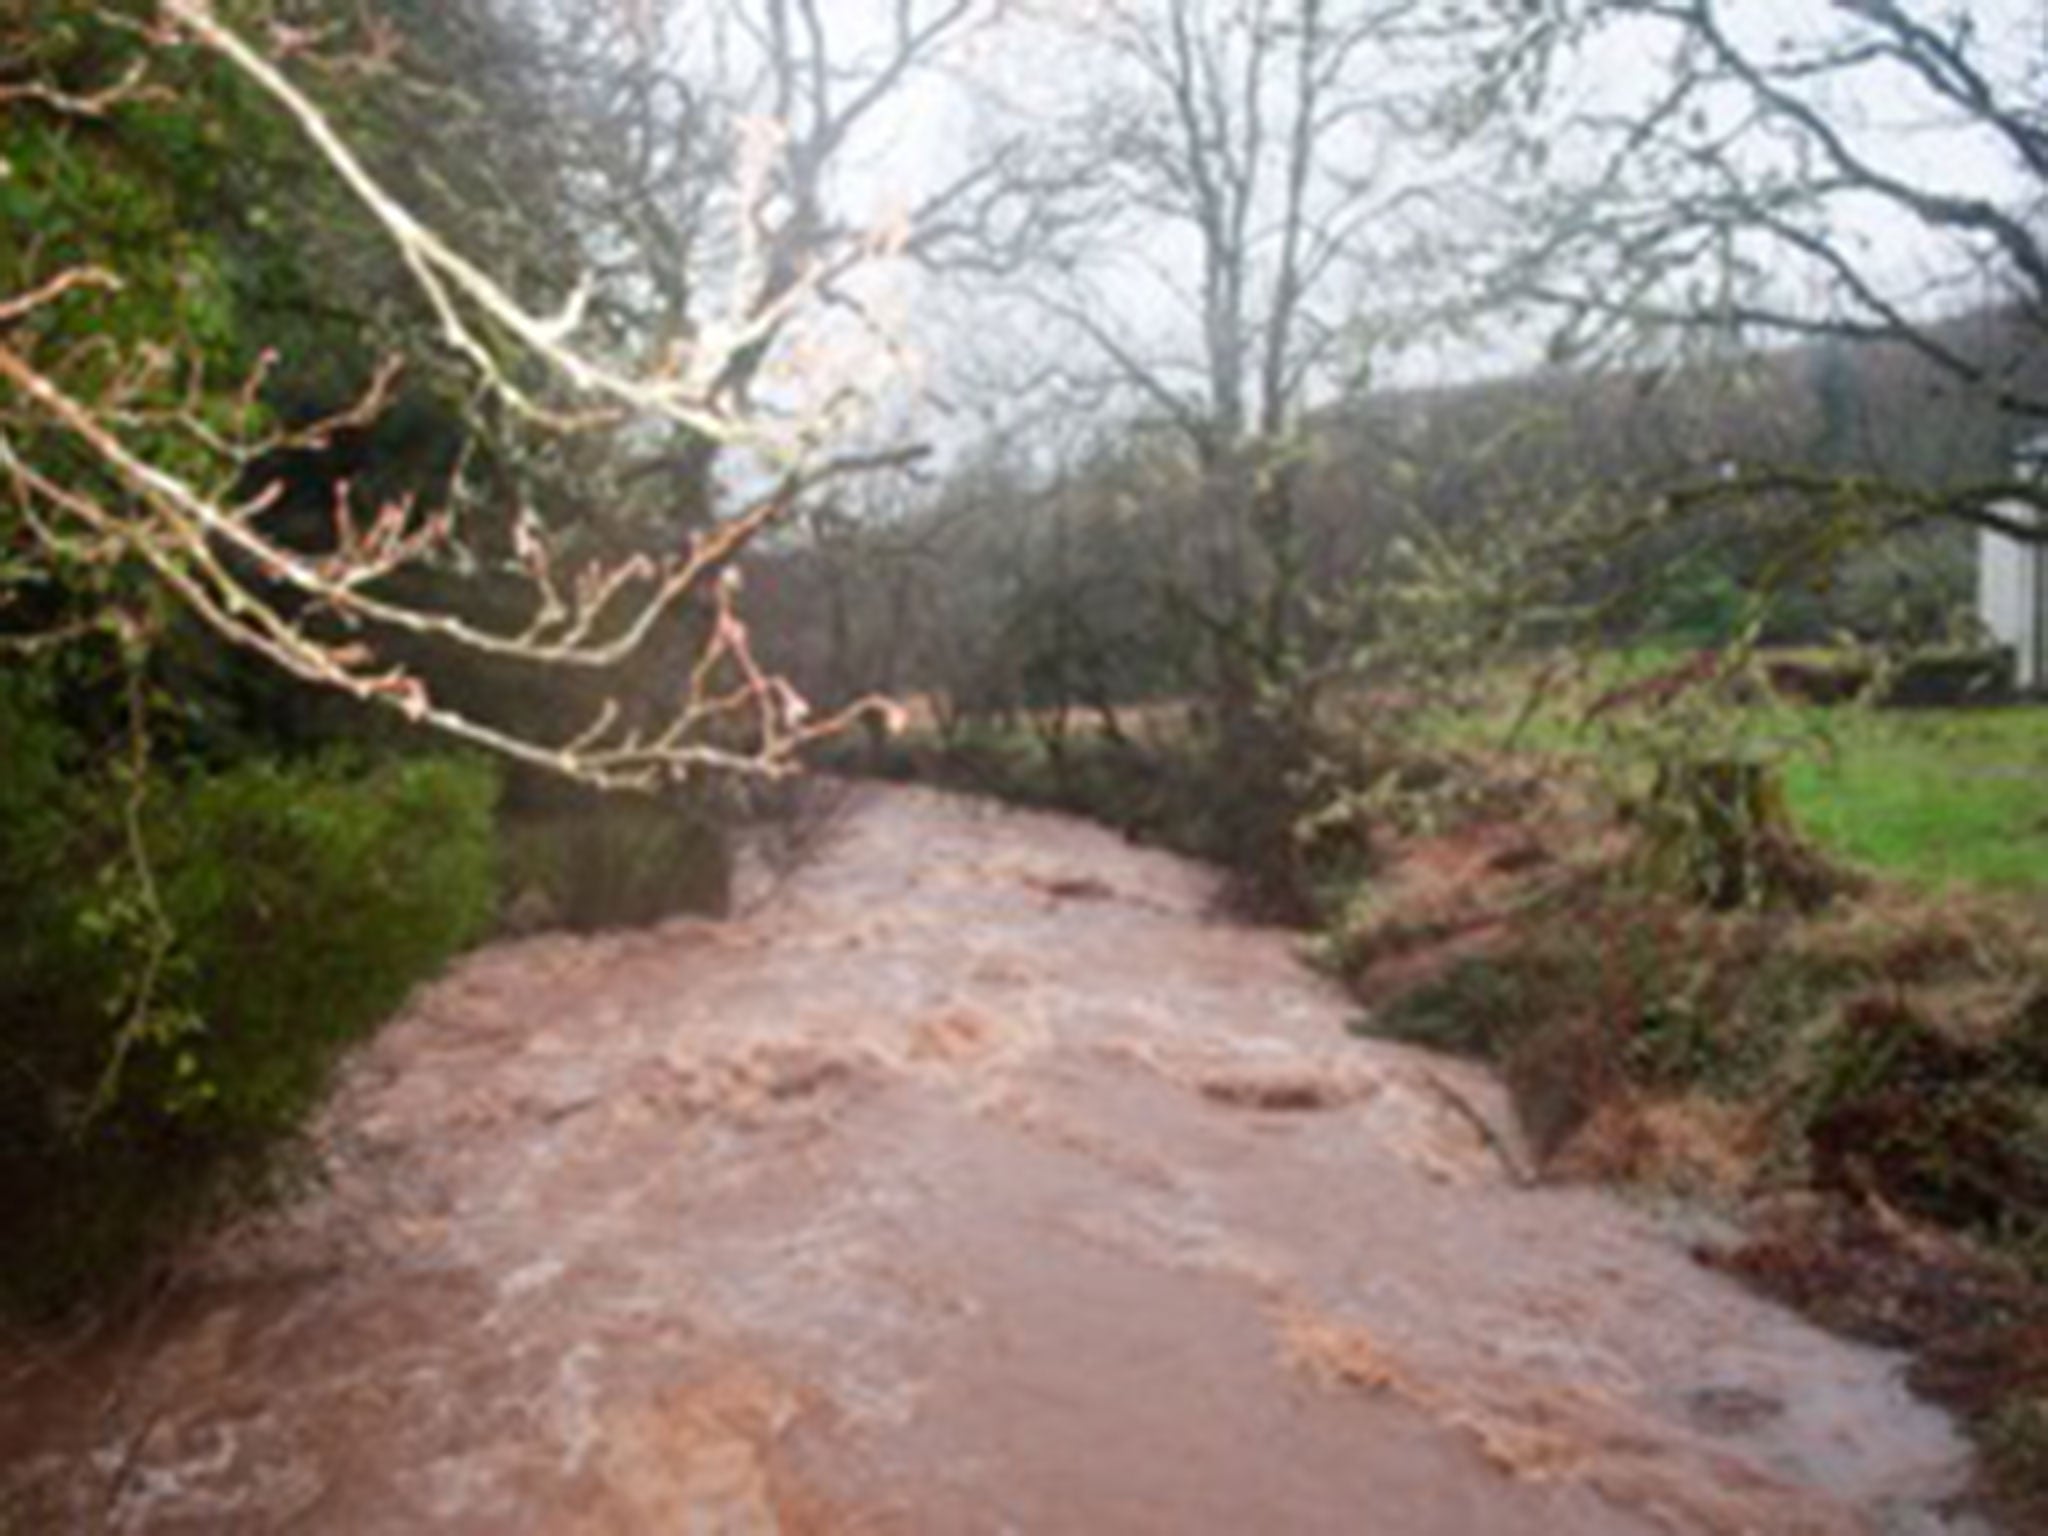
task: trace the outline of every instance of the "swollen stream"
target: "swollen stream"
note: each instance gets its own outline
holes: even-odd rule
[[[750,1536],[790,1533],[1532,1536],[1936,1531],[1969,1465],[1949,1422],[1904,1394],[1897,1359],[1830,1338],[1696,1266],[1654,1216],[1592,1191],[1519,1188],[1481,1124],[1507,1121],[1497,1088],[1477,1070],[1345,1037],[1346,1001],[1296,963],[1289,937],[1211,919],[1207,874],[1084,825],[910,791],[861,790],[817,860],[746,918],[587,941],[555,936],[491,949],[463,962],[352,1063],[316,1135],[326,1177],[288,1210],[210,1244],[142,1320],[57,1353],[0,1355],[0,1530]]]

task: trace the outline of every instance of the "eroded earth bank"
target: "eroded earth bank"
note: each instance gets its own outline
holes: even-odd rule
[[[291,1208],[200,1253],[141,1322],[59,1353],[14,1346],[0,1368],[0,1507],[20,1530],[149,1532],[772,1533],[1362,1533],[1408,1536],[1935,1531],[1968,1463],[1947,1421],[1903,1393],[1896,1359],[1829,1338],[1694,1265],[1667,1223],[1594,1191],[1519,1188],[1491,1083],[1463,1066],[1345,1037],[1346,1000],[1297,964],[1290,938],[1213,919],[1207,874],[1084,825],[910,791],[860,790],[811,863],[745,918],[594,941],[550,937],[491,949],[458,966],[353,1063],[316,1136],[326,1178]]]

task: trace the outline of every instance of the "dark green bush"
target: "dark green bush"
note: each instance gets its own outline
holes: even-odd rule
[[[414,985],[487,931],[494,907],[493,776],[480,765],[416,758],[358,773],[343,760],[293,768],[259,763],[201,780],[165,802],[154,837],[163,902],[178,943],[179,993],[202,1028],[178,1047],[178,1097],[188,1118],[236,1136],[268,1137],[290,1130],[317,1099],[333,1056],[391,1014]]]
[[[1649,629],[1650,637],[1690,649],[1727,644],[1741,629],[1748,600],[1736,573],[1724,563],[1706,554],[1683,562],[1664,576],[1661,590],[1656,593]]]
[[[18,1312],[48,1313],[120,1286],[150,1254],[230,1192],[246,1192],[273,1167],[273,1154],[318,1103],[338,1053],[393,1012],[411,987],[488,929],[494,906],[494,772],[471,762],[418,759],[369,766],[340,757],[289,766],[253,764],[185,781],[159,774],[143,809],[161,926],[125,853],[121,783],[85,767],[73,745],[18,690],[1,700],[0,810],[8,816],[0,862],[0,1221],[6,1226],[0,1300]],[[145,1002],[139,987],[159,931],[170,941]]]

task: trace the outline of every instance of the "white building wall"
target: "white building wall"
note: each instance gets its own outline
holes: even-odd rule
[[[1981,535],[1979,567],[1979,615],[1996,642],[2015,650],[2020,688],[2032,690],[2048,687],[2048,545],[2024,543],[1986,529]],[[2010,502],[1999,510],[2014,520],[2025,519],[2030,509]]]

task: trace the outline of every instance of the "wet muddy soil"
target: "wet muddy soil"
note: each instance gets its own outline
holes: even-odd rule
[[[1467,1536],[1934,1532],[1969,1463],[1948,1421],[1904,1394],[1899,1359],[1830,1338],[1691,1263],[1667,1220],[1592,1191],[1524,1188],[1501,1094],[1476,1068],[1345,1037],[1346,999],[1298,965],[1290,937],[1214,918],[1207,874],[1084,825],[909,790],[861,790],[814,860],[745,918],[600,939],[543,938],[486,950],[458,966],[353,1062],[315,1137],[324,1177],[291,1207],[210,1243],[142,1319],[68,1347],[0,1351],[0,1524],[25,1531],[377,1533],[932,1533],[1232,1533]]]

